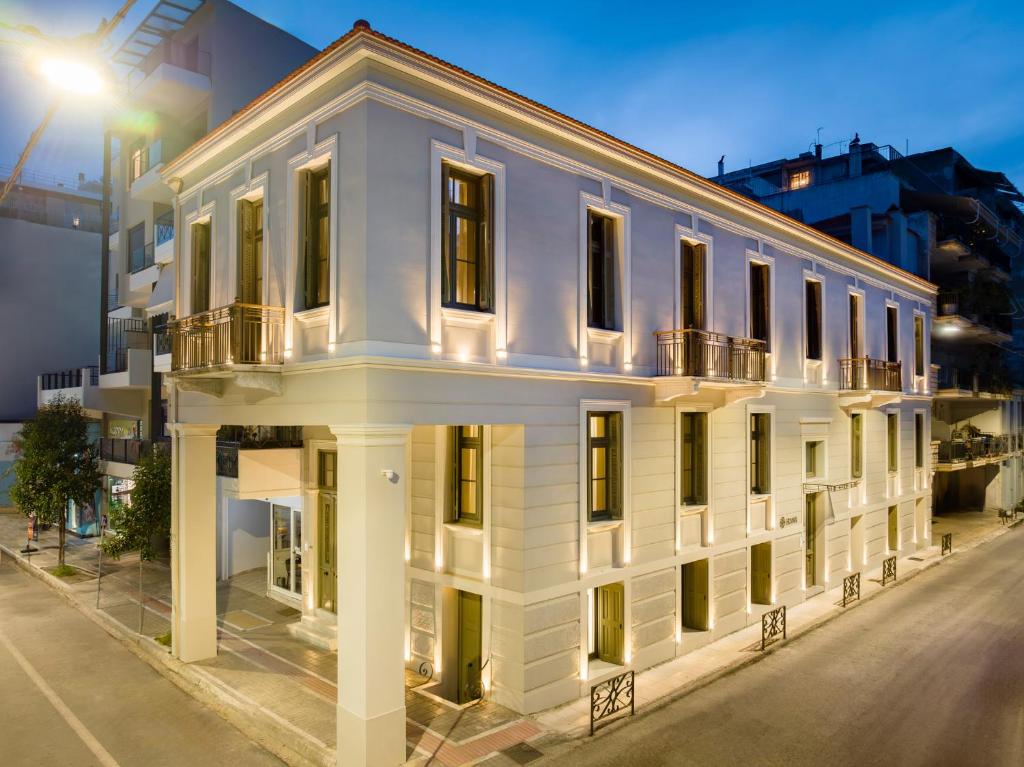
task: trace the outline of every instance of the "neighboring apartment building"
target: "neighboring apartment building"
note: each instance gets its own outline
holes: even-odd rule
[[[301,41],[225,0],[159,0],[111,57],[125,92],[124,109],[110,118],[105,139],[105,165],[111,197],[107,244],[95,235],[92,256],[97,267],[105,261],[106,269],[76,280],[73,293],[88,294],[90,309],[76,313],[73,325],[88,333],[88,342],[80,346],[93,368],[69,379],[41,375],[38,398],[41,404],[61,392],[77,397],[102,426],[100,448],[104,479],[103,501],[130,501],[134,463],[157,443],[167,440],[163,374],[169,369],[170,350],[164,330],[173,307],[175,272],[175,231],[171,191],[160,179],[161,168],[185,147],[214,128],[316,51]],[[75,359],[67,356],[35,370],[53,370],[55,365],[69,366]],[[269,536],[270,518],[263,523],[263,537]]]
[[[82,175],[75,180],[25,170],[0,206],[0,325],[3,329],[3,361],[0,365],[0,506],[9,505],[7,490],[13,478],[4,476],[14,457],[10,445],[23,420],[36,413],[35,372],[42,370],[71,369],[76,376],[82,368],[94,363],[99,334],[98,324],[81,320],[98,316],[99,292],[86,287],[100,283],[100,183],[86,181]],[[0,187],[9,179],[10,168],[0,168]]]
[[[759,620],[774,605],[795,605],[896,552],[908,554],[931,544],[929,348],[935,285],[642,151],[357,23],[353,30],[160,170],[174,195],[176,284],[167,382],[174,462],[173,653],[189,663],[217,654],[216,563],[238,546],[216,523],[226,498],[245,500],[238,514],[275,519],[265,553],[272,594],[302,611],[296,633],[338,648],[338,763],[397,764],[405,761],[405,668],[433,670],[433,692],[457,705],[487,694],[516,711],[533,712],[584,696],[594,682],[675,658]],[[249,433],[284,429],[302,445],[237,452],[227,480],[216,438],[225,423]]]
[[[716,181],[891,262],[935,281],[940,289],[931,336],[935,399],[933,436],[936,441],[934,498],[936,511],[1013,507],[1024,495],[1024,461],[1020,458],[1024,376],[1024,303],[1021,274],[1024,257],[1024,197],[1004,174],[977,168],[949,147],[905,156],[891,147],[862,142],[856,137],[836,155],[824,156],[820,144],[813,151],[726,174],[721,166]]]

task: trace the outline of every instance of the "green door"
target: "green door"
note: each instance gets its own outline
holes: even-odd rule
[[[806,494],[805,499],[805,586],[810,587],[816,585],[816,547],[817,535],[816,494]]]
[[[319,495],[317,536],[318,542],[318,575],[319,607],[337,613],[336,597],[337,593],[337,563],[336,559],[337,541],[336,494],[321,491]]]
[[[459,623],[458,644],[458,702],[462,704],[479,698],[482,692],[481,683],[482,631],[482,599],[481,595],[458,591],[458,619]]]
[[[772,558],[770,542],[756,545],[751,548],[751,602],[759,604],[771,604],[771,586]]]
[[[616,664],[622,664],[624,656],[624,587],[622,583],[613,583],[598,588],[598,655],[601,660]]]
[[[898,515],[896,506],[891,506],[888,510],[888,549],[891,551],[898,551]]]
[[[704,559],[683,565],[682,572],[682,623],[685,628],[703,631],[708,630],[708,559]]]

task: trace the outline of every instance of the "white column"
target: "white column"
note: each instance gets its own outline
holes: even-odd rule
[[[406,762],[404,664],[405,563],[404,558],[405,518],[409,478],[405,476],[411,426],[373,424],[331,427],[338,440],[338,649],[337,764],[341,766],[390,767]]]
[[[172,569],[172,652],[185,663],[215,657],[217,653],[216,596],[216,487],[215,452],[217,425],[174,424],[172,440],[172,522],[171,531]]]

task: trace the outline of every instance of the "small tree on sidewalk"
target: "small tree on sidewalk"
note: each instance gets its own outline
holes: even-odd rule
[[[169,453],[154,446],[153,450],[139,461],[133,472],[134,486],[132,490],[130,504],[119,503],[110,507],[110,527],[116,532],[101,542],[104,553],[116,559],[126,552],[138,550],[143,561],[152,561],[158,554],[157,542],[169,536],[171,520],[171,459]]]
[[[9,492],[11,498],[26,516],[34,514],[40,523],[59,526],[58,568],[63,570],[65,562],[66,526],[69,501],[81,507],[93,503],[101,482],[96,449],[88,434],[89,422],[77,401],[59,396],[38,410],[35,417],[25,423],[13,441],[16,457],[13,465],[14,481]]]

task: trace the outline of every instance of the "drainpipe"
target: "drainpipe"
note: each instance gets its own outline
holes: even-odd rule
[[[109,130],[104,130],[103,157],[102,196],[101,207],[101,275],[100,286],[101,290],[100,303],[100,362],[99,367],[101,373],[107,373],[107,359],[108,323],[107,319],[108,309],[109,256],[111,185],[111,135]]]

